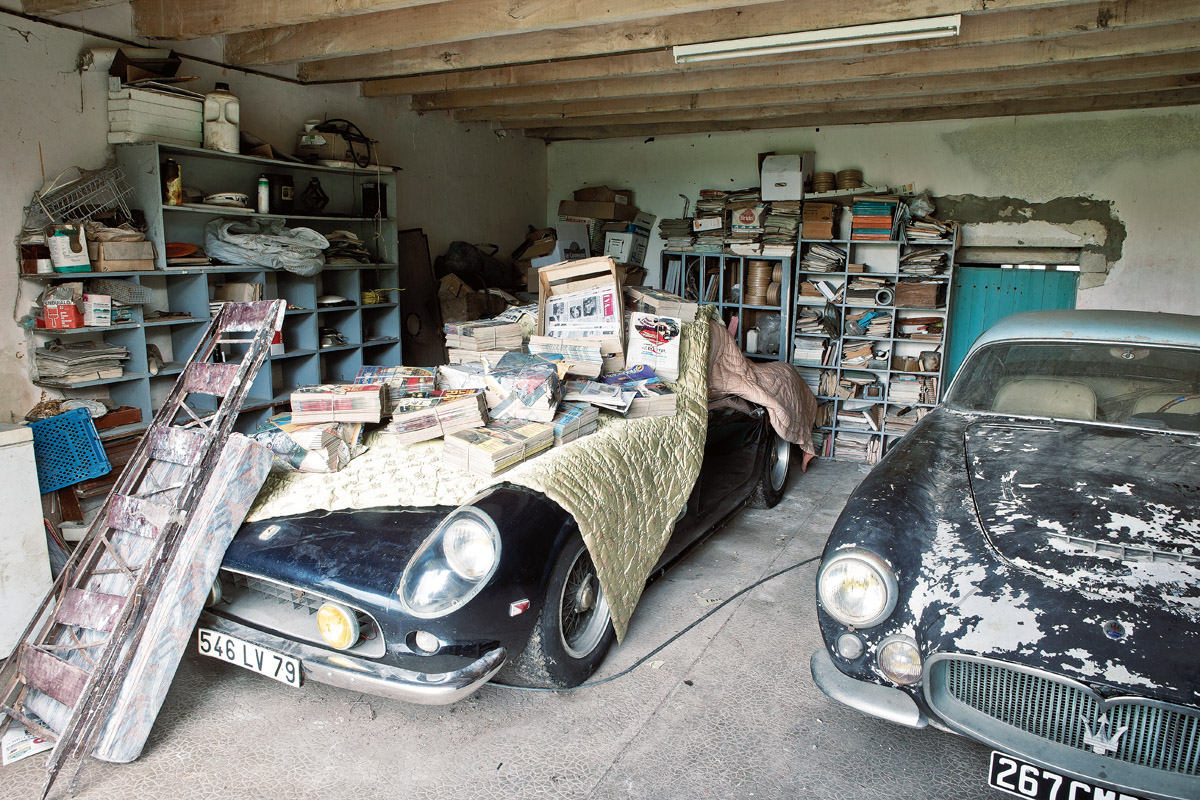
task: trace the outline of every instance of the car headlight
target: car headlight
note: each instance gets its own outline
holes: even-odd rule
[[[837,553],[823,563],[818,576],[818,598],[823,608],[835,619],[845,625],[860,628],[871,627],[887,619],[894,609],[897,598],[897,583],[894,573],[878,555],[862,549],[848,549]]]
[[[915,642],[910,637],[898,634],[883,640],[878,649],[878,664],[880,669],[887,678],[898,684],[907,685],[915,683],[921,679],[922,671],[922,664],[919,650]]]
[[[499,563],[501,543],[496,525],[486,513],[474,506],[463,506],[451,513],[422,544],[410,561],[401,578],[397,591],[403,608],[414,617],[429,618],[443,616],[464,605],[484,587]]]

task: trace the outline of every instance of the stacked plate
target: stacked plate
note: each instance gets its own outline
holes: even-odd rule
[[[861,170],[855,169],[843,169],[836,173],[835,178],[836,188],[841,190],[861,188],[863,185],[863,174]]]
[[[812,177],[812,190],[817,193],[832,191],[837,188],[836,177],[833,172],[815,172]]]
[[[746,265],[747,270],[746,285],[746,294],[745,303],[752,305],[768,305],[768,291],[771,284],[774,264],[768,261],[754,260],[747,260]]]

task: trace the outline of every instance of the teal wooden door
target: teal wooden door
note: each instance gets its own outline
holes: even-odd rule
[[[950,306],[950,316],[946,356],[946,386],[956,372],[974,340],[999,319],[1017,312],[1048,309],[1074,309],[1078,273],[1073,271],[956,266]]]

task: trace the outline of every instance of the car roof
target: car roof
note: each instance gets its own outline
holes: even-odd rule
[[[1200,347],[1200,316],[1156,312],[1113,310],[1054,310],[1017,313],[1001,319],[977,338],[971,349],[996,341],[1062,339],[1089,341],[1114,341],[1147,344],[1152,343]]]

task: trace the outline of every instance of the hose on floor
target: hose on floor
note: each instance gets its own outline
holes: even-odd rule
[[[517,686],[495,682],[489,682],[489,686],[522,691],[560,693],[576,691],[599,686],[625,676],[679,639],[734,600],[763,584],[794,570],[812,563],[820,559],[820,554],[794,564],[769,575],[741,589],[711,609],[622,671],[602,679],[583,683],[574,687],[559,689]]]

